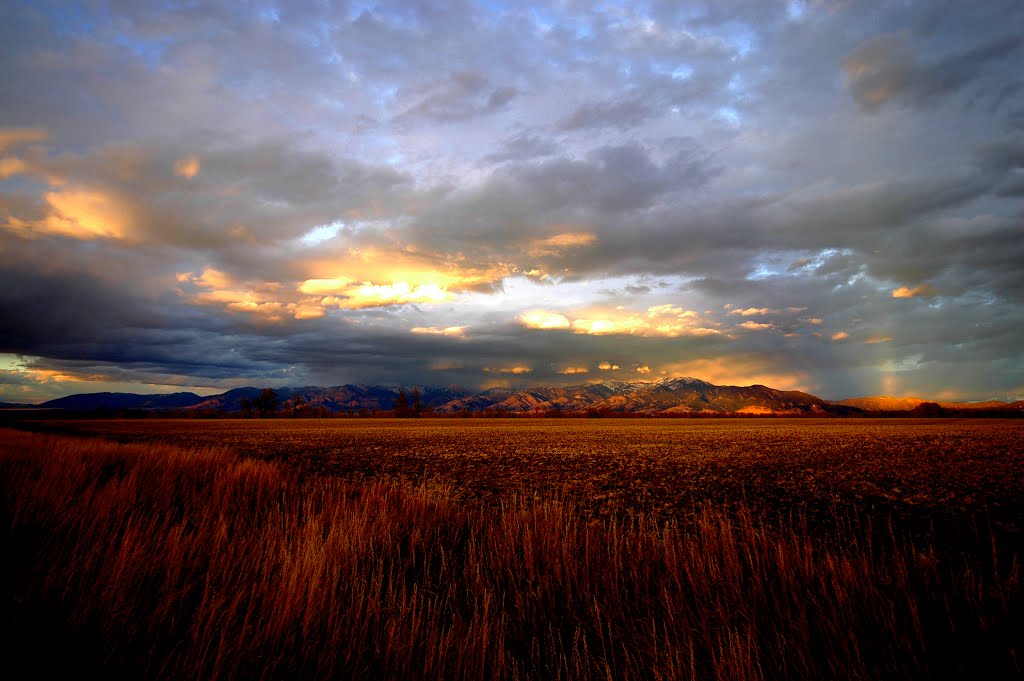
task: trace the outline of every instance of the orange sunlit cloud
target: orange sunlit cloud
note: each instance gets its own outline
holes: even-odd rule
[[[740,315],[745,317],[750,316],[760,316],[774,314],[778,314],[780,310],[769,308],[748,308],[744,309],[734,309],[729,312],[730,315]]]
[[[409,330],[412,334],[437,335],[462,338],[465,337],[465,331],[469,327],[465,326],[435,327],[414,327]]]
[[[185,273],[177,275],[178,281],[189,281],[205,288],[225,289],[232,285],[232,280],[225,272],[211,268],[206,268],[198,275],[191,273]]]
[[[176,274],[176,280],[180,283],[189,283],[203,290],[194,294],[193,300],[201,304],[222,305],[225,309],[235,312],[243,312],[257,315],[271,322],[281,322],[288,316],[298,320],[316,319],[325,316],[326,312],[325,308],[318,298],[309,297],[298,300],[280,300],[277,294],[281,287],[277,282],[263,282],[255,286],[236,282],[225,272],[212,268],[206,268],[199,273],[183,272]]]
[[[43,128],[25,127],[9,127],[7,128],[0,128],[0,150],[19,144],[43,141],[48,137],[47,132]]]
[[[617,370],[620,368],[619,365],[607,361],[603,361],[598,364],[598,369],[605,371],[613,370]]]
[[[36,381],[40,383],[57,382],[57,383],[70,382],[106,382],[112,380],[109,375],[94,373],[86,373],[74,372],[63,370],[53,370],[33,368],[25,368],[20,371],[30,376]]]
[[[569,249],[585,247],[596,243],[597,239],[595,234],[588,232],[565,232],[543,239],[531,240],[526,250],[528,254],[534,257],[559,256]]]
[[[838,341],[848,339],[850,334],[844,331],[840,331],[831,335],[831,339],[834,341]]]
[[[334,295],[322,298],[321,304],[342,309],[358,309],[407,304],[439,303],[452,299],[454,295],[443,287],[433,284],[412,285],[404,281],[388,284],[375,284],[368,282],[353,284]]]
[[[936,291],[930,284],[923,284],[915,287],[902,286],[892,291],[892,298],[898,298],[929,297],[935,295]]]
[[[23,174],[28,171],[28,166],[22,159],[15,157],[2,157],[0,160],[0,180],[4,180],[19,174]]]
[[[573,318],[561,313],[542,309],[532,309],[518,316],[518,320],[524,327],[534,329],[571,329],[576,334],[599,335],[629,335],[671,337],[717,335],[721,331],[701,325],[697,312],[669,304],[650,306],[645,313],[637,313],[619,309],[591,309],[572,314]]]
[[[174,165],[174,170],[175,174],[188,180],[193,179],[200,172],[201,166],[200,159],[196,155],[191,155],[177,161]]]
[[[323,279],[311,279],[303,281],[298,288],[301,293],[312,295],[322,295],[338,293],[346,290],[352,286],[354,282],[350,278],[339,277],[341,278]]]
[[[522,313],[518,318],[522,325],[528,328],[535,329],[566,329],[570,327],[571,323],[567,317],[559,313],[538,309],[533,309]]]
[[[751,385],[760,384],[783,390],[807,390],[808,375],[804,372],[788,373],[781,373],[772,369],[777,365],[777,358],[751,355],[736,357],[724,357],[699,359],[668,365],[658,373],[670,377],[696,377],[717,385]]]
[[[520,375],[528,374],[533,372],[533,369],[529,367],[520,365],[514,365],[516,366],[494,368],[486,367],[483,370],[484,372],[497,374]]]
[[[585,367],[567,367],[557,372],[564,375],[570,375],[585,374],[589,373],[589,369]]]
[[[123,239],[129,235],[133,220],[131,208],[110,193],[82,187],[75,188],[71,187],[48,192],[43,196],[49,208],[49,214],[40,220],[28,221],[11,216],[7,221],[8,226],[26,235],[47,234],[66,236],[82,240],[91,240],[101,238]]]
[[[337,294],[352,282],[365,282],[384,283],[405,282],[412,286],[433,285],[455,292],[490,287],[513,273],[513,266],[502,262],[467,263],[464,257],[441,253],[415,251],[410,248],[385,249],[369,247],[348,250],[341,254],[322,259],[313,256],[304,262],[308,275],[301,285],[303,291],[312,295]]]
[[[756,322],[748,320],[740,324],[739,326],[746,329],[751,330],[766,330],[773,329],[774,325],[770,323],[764,323]]]
[[[870,344],[876,344],[890,342],[893,340],[891,337],[872,337],[865,340],[865,343]]]

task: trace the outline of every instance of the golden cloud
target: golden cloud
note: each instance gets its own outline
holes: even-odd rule
[[[325,316],[326,312],[325,308],[318,298],[310,297],[295,301],[279,300],[277,293],[281,287],[277,282],[264,282],[254,285],[239,284],[224,272],[211,268],[206,268],[201,273],[183,272],[175,275],[178,282],[192,284],[204,290],[195,294],[193,298],[197,303],[222,305],[225,309],[235,312],[242,312],[258,315],[268,321],[278,322],[289,316],[298,320],[316,319]]]
[[[488,373],[499,374],[522,375],[532,373],[533,369],[527,366],[515,365],[517,366],[494,368],[486,367],[482,370]]]
[[[232,281],[229,275],[219,270],[208,268],[203,270],[201,274],[197,275],[190,273],[186,276],[186,280],[190,281],[199,286],[210,288],[223,289],[232,285]],[[183,281],[182,280],[179,274],[179,281]]]
[[[7,219],[8,226],[27,235],[48,234],[67,236],[82,240],[91,240],[99,238],[122,239],[128,237],[133,221],[133,211],[126,203],[113,195],[102,191],[79,187],[47,192],[44,196],[49,208],[49,214],[40,220],[26,221],[12,216]]]
[[[539,329],[560,329],[571,328],[575,334],[600,335],[630,335],[666,337],[718,335],[718,330],[702,326],[696,312],[669,304],[649,307],[645,313],[630,312],[619,308],[613,310],[603,309],[584,310],[575,315],[573,319],[559,312],[537,309],[529,310],[517,318],[524,327]]]
[[[596,234],[588,232],[564,232],[547,238],[533,240],[527,245],[526,252],[534,257],[558,256],[570,249],[585,247],[594,244],[597,240]]]
[[[598,364],[598,369],[605,371],[613,370],[617,370],[620,368],[619,365],[607,361],[603,361]]]
[[[0,159],[0,180],[4,180],[19,174],[24,174],[29,168],[22,159],[14,157],[4,157]]]
[[[892,298],[898,298],[929,297],[935,295],[936,291],[930,284],[923,284],[915,287],[902,286],[892,291]]]
[[[298,288],[301,293],[312,295],[322,295],[342,292],[350,288],[353,283],[351,279],[340,277],[342,278],[324,279],[311,279],[303,281]]]
[[[769,323],[761,323],[747,320],[738,326],[750,330],[766,330],[774,328],[773,324]]]
[[[41,383],[47,383],[54,382],[58,383],[71,382],[107,382],[112,380],[110,376],[105,374],[73,372],[64,370],[56,370],[33,368],[27,368],[21,369],[21,372],[29,375],[34,380]]]
[[[409,248],[382,249],[380,248],[349,249],[342,256],[321,260],[314,258],[305,262],[309,276],[302,284],[302,291],[313,295],[339,295],[354,282],[407,282],[411,287],[431,285],[455,292],[490,287],[511,274],[513,266],[501,262],[478,265],[468,265],[463,256],[441,253],[419,252]]]
[[[537,329],[568,329],[571,325],[569,319],[560,313],[547,311],[540,309],[533,309],[520,314],[518,318],[522,325],[528,328]]]
[[[585,367],[568,367],[557,372],[564,375],[570,375],[585,374],[589,373],[589,369]]]
[[[287,307],[289,311],[297,320],[316,319],[325,316],[326,312],[323,306],[315,299],[308,299],[295,303],[290,303]]]
[[[835,341],[845,340],[845,339],[849,338],[849,333],[844,331],[840,331],[831,335],[831,339]]]
[[[190,155],[175,162],[174,167],[175,174],[188,180],[192,179],[200,172],[201,166],[200,159],[194,155]]]
[[[469,327],[465,326],[451,326],[449,327],[414,327],[410,329],[410,332],[415,334],[436,335],[461,338],[465,337],[465,330]]]
[[[47,132],[43,128],[23,127],[10,127],[6,128],[0,128],[0,150],[23,143],[36,142],[45,140],[48,136]]]
[[[808,390],[808,375],[803,373],[779,373],[773,370],[777,365],[777,359],[771,356],[750,354],[738,356],[699,359],[666,366],[664,371],[658,372],[669,377],[681,377],[694,376],[717,385],[749,385],[760,384],[783,390]]]
[[[641,374],[649,374],[651,371],[650,367],[646,365],[636,367],[636,371]]]
[[[441,303],[454,297],[449,291],[435,284],[425,284],[414,286],[403,280],[389,284],[375,284],[368,282],[353,284],[336,295],[324,297],[321,301],[322,305],[344,309],[359,309],[406,304]]]
[[[865,340],[865,343],[872,344],[885,343],[894,340],[890,337],[872,337]]]
[[[772,314],[778,314],[780,310],[768,308],[748,308],[744,309],[734,309],[729,312],[730,315],[740,315],[745,317],[750,316],[760,316]],[[803,310],[801,309],[795,310],[797,311]]]

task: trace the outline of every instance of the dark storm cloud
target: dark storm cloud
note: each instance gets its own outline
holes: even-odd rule
[[[873,38],[857,47],[847,58],[844,64],[850,83],[851,93],[864,110],[874,112],[891,100],[904,99],[918,106],[926,105],[933,99],[956,91],[970,83],[983,73],[988,62],[1007,58],[1020,47],[1021,39],[1015,35],[1005,35],[963,52],[945,56],[932,63],[920,63],[906,34],[887,34]]]
[[[410,118],[420,118],[431,119],[438,122],[454,122],[494,112],[506,106],[519,93],[514,86],[491,86],[483,75],[477,72],[465,71],[451,74],[449,78],[426,87],[418,102],[397,117],[398,121]]]
[[[560,128],[565,131],[599,127],[614,127],[620,129],[629,129],[645,121],[656,114],[651,102],[639,97],[630,98],[606,101],[594,102],[582,105],[574,111],[561,123]]]
[[[488,164],[502,163],[508,161],[526,161],[558,154],[559,146],[554,140],[534,134],[523,132],[504,141],[499,150],[484,157],[483,161]]]

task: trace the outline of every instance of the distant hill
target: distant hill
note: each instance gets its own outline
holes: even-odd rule
[[[192,407],[204,399],[200,396],[190,392],[182,392],[167,394],[148,394],[144,395],[128,393],[117,393],[104,392],[100,393],[79,394],[51,400],[37,406],[41,407],[73,410],[120,409],[167,409]]]
[[[362,409],[369,411],[387,411],[392,409],[401,389],[411,398],[414,389],[419,389],[421,396],[421,402],[424,407],[438,407],[469,394],[468,391],[452,386],[442,388],[419,386],[398,387],[394,386],[346,385],[326,388],[320,387],[280,388],[276,389],[281,404],[299,394],[312,407],[322,407],[332,412],[357,412]],[[241,410],[240,402],[242,398],[255,399],[261,392],[261,388],[247,387],[232,390],[220,395],[210,396],[193,406],[202,409],[212,409],[232,412]]]
[[[978,402],[948,402],[932,400],[927,400],[915,397],[900,398],[884,396],[875,396],[871,397],[851,398],[833,402],[832,404],[850,406],[865,410],[880,411],[911,411],[926,402],[934,402],[944,409],[960,410],[965,409],[1019,409],[1024,407],[1024,401],[1009,403],[993,400]]]

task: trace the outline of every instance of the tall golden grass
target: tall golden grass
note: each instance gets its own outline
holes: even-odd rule
[[[849,521],[823,539],[796,519],[786,526],[766,522],[745,507],[725,511],[701,504],[685,525],[667,526],[642,518],[593,520],[563,501],[509,497],[500,508],[463,503],[456,487],[384,481],[355,482],[301,473],[286,465],[240,458],[225,450],[136,445],[5,431],[0,435],[5,661],[40,676],[101,671],[106,678],[199,679],[542,679],[1003,678],[1021,674],[1024,639],[1017,637],[1024,613],[1018,556],[946,556]]]

